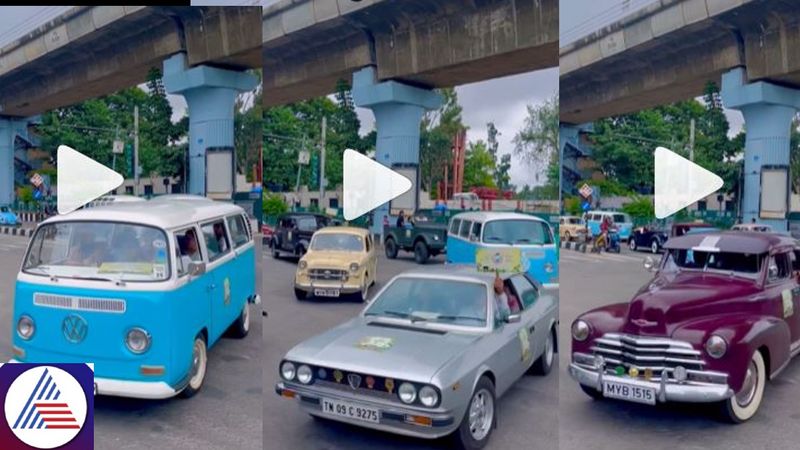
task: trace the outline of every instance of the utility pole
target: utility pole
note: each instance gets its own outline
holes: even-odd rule
[[[690,134],[689,151],[690,161],[694,162],[694,157],[695,135],[695,120],[693,117],[690,121]]]
[[[139,163],[138,155],[139,145],[139,111],[138,106],[134,106],[134,165],[133,169],[134,175],[134,195],[138,197],[139,191],[139,173],[138,169]]]
[[[326,135],[327,121],[324,115],[322,118],[321,138],[320,161],[319,205],[318,205],[321,211],[324,203],[325,183],[325,165],[326,143]]]

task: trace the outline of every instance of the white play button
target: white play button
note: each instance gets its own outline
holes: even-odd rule
[[[57,186],[58,190],[57,207],[59,214],[66,214],[120,186],[123,182],[123,177],[118,173],[65,145],[60,145],[57,150]]]
[[[656,218],[662,219],[699,200],[713,193],[722,187],[723,181],[719,176],[667,149],[659,146],[655,152],[655,186],[654,205]]]
[[[402,175],[365,156],[354,150],[346,149],[343,156],[343,212],[345,220],[352,220],[403,194],[412,187],[411,181]]]

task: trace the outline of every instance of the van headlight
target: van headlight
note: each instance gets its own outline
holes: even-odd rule
[[[589,334],[590,330],[588,323],[584,321],[579,319],[574,322],[571,329],[573,338],[578,341],[583,341],[587,339]]]
[[[417,394],[416,389],[413,384],[407,382],[403,382],[400,386],[398,390],[398,395],[403,403],[410,404],[414,402],[416,398]]]
[[[27,315],[22,315],[19,319],[17,325],[17,332],[20,337],[25,340],[29,340],[35,332],[35,327],[33,319]]]
[[[727,343],[724,338],[717,335],[713,335],[705,342],[705,349],[708,354],[713,358],[718,359],[724,356],[727,350]]]
[[[360,266],[359,264],[354,262],[350,264],[349,269],[352,273],[356,273],[359,270]]]
[[[431,386],[425,386],[420,389],[419,394],[419,399],[422,404],[427,407],[432,407],[436,405],[439,399],[439,395],[435,388]]]
[[[139,327],[130,329],[126,335],[126,339],[125,342],[128,349],[132,352],[138,354],[144,353],[149,349],[151,342],[150,334],[145,330]]]
[[[291,362],[287,362],[282,363],[280,371],[283,378],[289,381],[293,380],[296,374],[296,370],[295,365]]]
[[[309,384],[313,377],[312,371],[309,366],[305,365],[300,365],[297,370],[297,379],[303,384]]]

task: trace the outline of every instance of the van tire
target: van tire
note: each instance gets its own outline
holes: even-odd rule
[[[207,343],[204,335],[200,333],[195,338],[193,342],[192,353],[192,362],[189,369],[189,379],[187,384],[180,394],[181,398],[190,398],[197,394],[201,389],[205,380],[208,362]]]
[[[250,312],[249,303],[245,301],[242,311],[236,321],[232,324],[231,329],[231,335],[232,337],[241,339],[247,336],[249,332],[250,322]]]

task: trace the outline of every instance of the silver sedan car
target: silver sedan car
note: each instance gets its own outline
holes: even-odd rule
[[[496,400],[527,372],[549,373],[553,364],[557,341],[558,307],[558,289],[545,289],[526,274],[503,275],[504,294],[495,294],[495,275],[464,267],[449,266],[444,268],[407,271],[393,278],[355,318],[297,345],[286,354],[279,367],[281,380],[275,387],[277,395],[294,400],[311,415],[384,431],[423,438],[438,438],[450,434],[459,448],[476,449],[485,446],[497,421]]]

